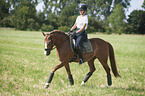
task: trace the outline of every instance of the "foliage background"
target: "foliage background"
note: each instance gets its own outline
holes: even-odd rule
[[[126,9],[130,6],[130,0],[1,0],[0,7],[1,5],[0,12],[0,27],[10,27],[15,28],[19,30],[34,30],[47,29],[44,31],[48,31],[52,29],[58,29],[59,27],[63,30],[70,29],[74,23],[76,18],[79,14],[78,9],[77,11],[79,3],[84,3],[86,4],[88,8],[87,12],[89,19],[88,33],[97,32],[105,32],[110,34],[112,33],[123,34],[121,33],[132,34],[145,34],[145,11],[141,10],[134,10],[130,15],[128,19],[126,19],[124,11]],[[43,1],[44,5],[43,12],[39,11],[37,12],[36,10],[36,6]],[[49,29],[44,28],[44,25],[49,26],[53,26]],[[142,8],[144,8],[144,4],[143,2]],[[138,14],[140,15],[135,15]],[[108,31],[109,28],[109,33]]]

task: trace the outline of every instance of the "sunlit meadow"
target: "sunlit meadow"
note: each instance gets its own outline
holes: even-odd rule
[[[54,66],[59,63],[57,55],[56,50],[53,50],[50,56],[47,57],[43,54],[44,52],[43,36],[41,32],[29,31],[20,31],[13,29],[0,28],[0,96],[28,96],[26,95],[35,96],[65,96],[106,96],[104,95],[111,96],[144,96],[145,94],[145,35],[108,35],[96,33],[92,34],[88,34],[88,38],[101,38],[109,42],[113,45],[115,53],[118,68],[119,72],[122,77],[120,78],[115,78],[112,73],[113,85],[109,88],[107,88],[107,82],[106,73],[101,64],[96,60],[95,62],[96,70],[92,76],[88,81],[84,87],[80,85],[82,80],[89,70],[87,63],[80,65],[77,63],[71,63],[70,65],[72,74],[74,79],[75,85],[69,88],[69,84],[67,74],[64,68],[59,69],[55,74],[52,83],[48,89],[44,89],[43,87],[47,80],[49,73]]]

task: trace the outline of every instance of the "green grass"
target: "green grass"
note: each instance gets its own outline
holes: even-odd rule
[[[95,62],[96,70],[84,87],[80,85],[82,80],[89,70],[87,63],[80,66],[76,63],[71,63],[70,65],[72,74],[74,79],[75,85],[69,88],[69,83],[67,78],[67,74],[64,68],[59,69],[55,74],[52,82],[50,88],[44,89],[43,87],[47,80],[49,73],[54,66],[59,63],[57,56],[56,50],[52,51],[51,55],[48,57],[44,56],[44,52],[43,37],[41,32],[22,31],[18,31],[11,29],[0,28],[0,96],[13,96],[11,95],[20,96],[24,96],[28,95],[33,96],[57,96],[55,95],[62,96],[105,96],[103,95],[112,96],[145,96],[145,86],[145,36],[141,35],[115,35],[93,34],[89,34],[89,38],[98,37],[110,42],[114,47],[117,64],[118,69],[120,74],[123,78],[115,78],[112,74],[113,84],[111,88],[106,88],[107,83],[106,80],[106,75],[105,71],[100,63],[96,60]]]

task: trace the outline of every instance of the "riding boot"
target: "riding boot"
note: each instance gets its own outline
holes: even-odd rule
[[[83,56],[80,48],[76,48],[78,49],[76,50],[78,55],[79,55],[80,60],[79,64],[83,64],[84,62]]]

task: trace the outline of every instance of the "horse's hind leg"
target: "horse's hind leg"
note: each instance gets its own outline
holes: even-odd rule
[[[110,69],[107,63],[107,56],[106,58],[102,57],[104,58],[98,58],[101,63],[103,66],[107,74],[107,80],[108,86],[109,88],[112,84],[111,74],[110,73]]]
[[[90,70],[84,78],[81,84],[81,85],[85,85],[85,82],[89,81],[88,80],[92,75],[95,70],[96,70],[94,65],[94,61],[96,58],[95,57],[88,62],[88,63]]]

